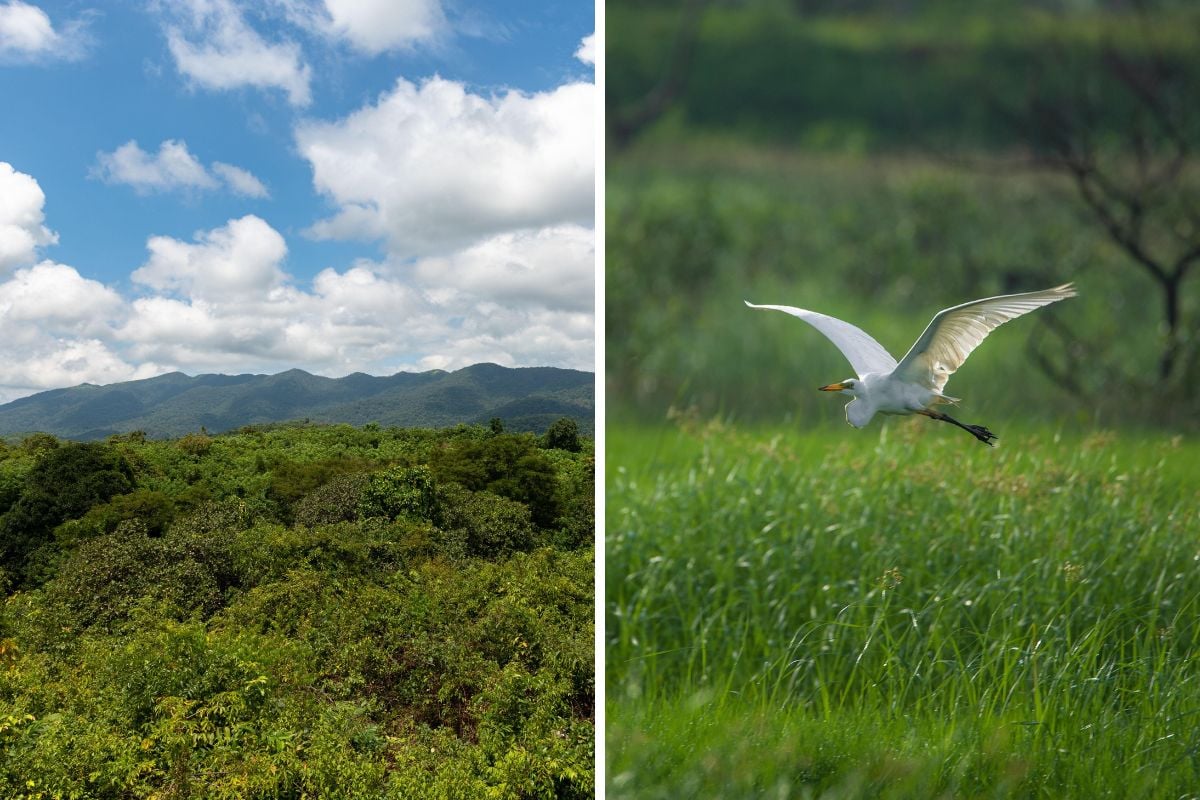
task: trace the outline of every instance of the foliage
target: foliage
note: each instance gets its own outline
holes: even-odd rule
[[[454,446],[442,448],[434,453],[430,466],[439,482],[456,483],[475,491],[488,491],[528,505],[535,524],[541,527],[551,527],[558,513],[553,465],[537,448],[535,439],[530,435],[498,434],[485,439],[463,441]]]
[[[438,515],[438,502],[432,473],[426,465],[412,467],[394,467],[371,475],[364,486],[359,499],[358,512],[361,517],[383,517],[390,520],[402,517],[418,520],[433,521]]]
[[[52,449],[39,450],[42,454],[25,476],[20,494],[0,519],[0,564],[13,574],[29,578],[32,567],[29,561],[33,553],[49,543],[53,529],[66,520],[81,516],[96,504],[134,489],[131,467],[119,452],[106,445],[91,443],[69,443]]]
[[[443,526],[450,534],[460,533],[468,554],[488,558],[531,548],[536,537],[529,508],[523,504],[488,492],[474,492],[452,485],[442,492]]]
[[[1189,795],[1200,779],[1192,748],[1190,713],[1200,702],[1200,592],[1194,580],[1200,447],[1182,437],[1103,432],[1080,435],[1031,430],[987,449],[911,419],[875,431],[815,433],[704,424],[683,429],[609,426],[606,580],[608,798],[814,796],[865,797],[1176,797]]]
[[[0,611],[0,796],[18,798],[593,797],[593,556],[589,545],[545,547],[528,506],[511,498],[439,482],[430,463],[436,454],[488,438],[486,428],[465,426],[440,431],[351,426],[278,426],[213,436],[203,449],[139,437],[116,437],[105,445],[11,448],[0,454],[0,477],[19,486],[14,509],[38,484],[112,472],[127,491],[47,514],[55,556],[40,563],[39,583],[9,594]],[[551,452],[546,479],[565,505],[578,505],[579,471],[592,468],[586,453]]]
[[[572,418],[563,417],[551,424],[543,438],[544,446],[548,448],[565,450],[578,453],[581,448],[578,425]]]
[[[295,506],[301,499],[337,476],[367,469],[370,462],[345,458],[334,458],[315,461],[286,461],[274,467],[271,471],[271,480],[266,496],[279,504],[284,519],[290,519],[296,511]]]
[[[81,517],[66,522],[56,528],[54,534],[60,545],[73,543],[81,540],[114,532],[123,523],[135,520],[140,522],[149,536],[161,536],[175,516],[175,508],[170,498],[161,491],[138,489],[129,493],[115,496],[109,502],[93,506]]]
[[[177,443],[178,448],[188,454],[194,456],[201,456],[207,453],[212,445],[212,438],[205,433],[196,433],[188,434],[180,438]]]
[[[1022,97],[1030,86],[1032,68],[1046,53],[1067,52],[1096,70],[1106,43],[1134,51],[1145,46],[1144,35],[1149,28],[1163,59],[1177,72],[1197,75],[1195,9],[1183,7],[1143,19],[1130,11],[1059,14],[1040,13],[1026,4],[942,4],[942,13],[893,12],[883,4],[876,12],[824,16],[799,13],[800,3],[712,3],[702,13],[693,57],[671,111],[645,137],[650,140],[697,136],[750,139],[818,151],[852,153],[923,149],[981,150],[1014,148],[1023,142],[998,98]],[[613,119],[651,92],[667,72],[671,50],[663,44],[673,41],[682,24],[682,8],[651,9],[642,4],[613,4],[607,12],[606,106]],[[1122,128],[1129,103],[1110,87],[1102,87],[1091,122],[1102,137]],[[1063,105],[1061,93],[1047,98]]]
[[[358,511],[363,491],[369,479],[366,474],[343,474],[335,477],[303,497],[295,506],[294,517],[296,524],[311,527],[317,525],[352,521],[358,518]]]

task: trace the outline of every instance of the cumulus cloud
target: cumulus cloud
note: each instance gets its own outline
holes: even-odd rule
[[[6,402],[36,391],[88,382],[105,383],[147,377],[164,371],[154,363],[131,364],[119,355],[113,347],[116,326],[125,312],[123,300],[111,289],[82,276],[70,266],[44,261],[29,268],[17,270],[8,280],[0,283],[0,402]]]
[[[348,41],[353,47],[367,54],[374,55],[393,49],[410,47],[417,43],[434,39],[445,27],[446,21],[440,2],[432,0],[325,0],[324,5],[328,20],[328,29],[334,34]]]
[[[451,288],[460,296],[471,297],[475,303],[492,302],[512,308],[535,308],[572,312],[592,312],[594,300],[595,232],[579,225],[564,225],[529,231],[521,231],[499,234],[452,255],[426,258],[417,262],[415,271],[424,286]]]
[[[107,182],[128,184],[140,192],[159,191],[180,188],[193,188],[208,189],[215,188],[217,183],[204,167],[188,150],[185,142],[170,140],[163,141],[157,153],[153,155],[141,149],[136,140],[131,140],[110,153],[99,153],[95,173]]]
[[[92,174],[105,182],[129,185],[141,194],[179,189],[190,190],[213,190],[224,184],[237,194],[258,198],[267,197],[269,193],[264,185],[248,171],[226,163],[213,162],[211,172],[189,151],[186,142],[177,140],[164,140],[156,153],[152,154],[142,149],[136,140],[130,140],[111,153],[99,152]]]
[[[595,35],[594,33],[583,38],[581,42],[580,46],[574,54],[576,58],[585,63],[594,66],[596,62],[596,50]]]
[[[162,367],[152,363],[130,364],[100,339],[63,340],[50,337],[42,337],[27,344],[20,352],[21,358],[0,360],[0,402],[7,402],[38,391],[77,385],[83,383],[104,384],[152,377],[165,371]]]
[[[132,301],[126,321],[115,334],[131,358],[166,364],[185,364],[194,370],[276,370],[298,365],[339,375],[353,371],[392,372],[402,369],[456,368],[483,361],[514,365],[556,363],[588,369],[592,362],[591,282],[594,234],[578,227],[500,235],[456,256],[432,258],[401,266],[363,261],[345,270],[325,269],[303,288],[281,269],[287,250],[282,237],[264,221],[251,215],[197,235],[192,243],[161,236],[149,239],[150,259],[132,278],[154,292]],[[536,272],[545,269],[542,293],[521,291],[537,283]]]
[[[434,77],[418,85],[402,79],[376,103],[334,123],[312,122],[299,126],[296,136],[300,151],[312,166],[315,186],[341,206],[337,214],[312,226],[311,233],[322,238],[387,238],[392,255],[420,255],[451,250],[500,232],[568,223],[590,224],[594,207],[594,84],[574,83],[531,95],[512,90],[494,98],[471,93],[460,83]]]
[[[261,218],[249,214],[216,229],[197,234],[195,244],[164,236],[151,237],[147,244],[150,254],[149,260],[130,275],[135,282],[164,292],[174,292],[205,299],[234,299],[247,292],[263,292],[279,286],[285,277],[280,264],[288,252],[283,237]]]
[[[76,60],[86,55],[87,41],[82,23],[77,21],[69,23],[59,31],[55,29],[48,15],[40,7],[16,0],[0,5],[0,62],[33,62],[55,60]]]
[[[0,273],[31,263],[36,259],[38,248],[57,242],[57,236],[43,224],[44,220],[43,208],[45,197],[37,181],[31,176],[16,170],[8,162],[0,162]]]
[[[55,386],[134,379],[167,371],[276,371],[296,366],[324,374],[458,368],[485,360],[511,366],[549,364],[589,369],[594,367],[594,84],[574,82],[545,92],[480,95],[458,83],[435,77],[418,84],[403,80],[373,103],[338,121],[301,123],[296,132],[297,148],[312,166],[314,186],[336,204],[333,216],[315,223],[309,232],[321,237],[382,239],[388,248],[382,260],[326,269],[304,283],[287,274],[287,241],[265,219],[249,214],[185,239],[151,235],[145,262],[130,275],[135,291],[126,299],[65,265],[39,260],[39,249],[56,240],[43,221],[44,196],[34,179],[0,163],[0,274],[13,273],[0,287],[0,400]],[[98,157],[96,176],[144,191],[231,189],[247,196],[266,196],[266,188],[250,172],[220,161],[205,165],[182,141],[166,140],[155,153],[143,151],[134,140]],[[186,0],[175,35],[199,53],[205,46],[226,55],[267,47],[226,0]],[[577,55],[591,58],[586,39]]]
[[[230,0],[187,0],[183,5],[183,19],[166,27],[168,46],[178,70],[198,86],[213,90],[226,90],[246,87],[282,90],[292,106],[307,106],[311,101],[310,87],[311,69],[303,60],[299,45],[292,41],[267,42],[248,24],[239,10]]]
[[[109,323],[121,314],[123,302],[116,292],[96,281],[84,278],[72,267],[44,260],[30,268],[17,270],[10,280],[0,284],[0,315],[7,324],[22,323],[38,323],[44,330],[59,334],[99,335],[108,330]]]

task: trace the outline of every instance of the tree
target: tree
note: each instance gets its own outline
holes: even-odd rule
[[[362,491],[358,504],[358,513],[363,518],[375,516],[393,519],[400,517],[429,521],[437,516],[438,506],[433,475],[428,467],[422,465],[413,467],[397,466],[371,475]]]
[[[457,446],[445,448],[434,453],[430,466],[439,482],[455,483],[474,491],[488,491],[529,505],[534,523],[542,528],[552,527],[558,513],[556,494],[556,476],[553,464],[536,448],[534,437],[527,435],[501,434],[482,440],[461,442]]]
[[[1094,52],[1085,48],[1052,47],[1048,61],[1032,64],[1027,96],[1004,112],[1029,144],[1038,164],[1068,177],[1089,216],[1128,257],[1131,268],[1139,269],[1154,281],[1164,324],[1157,368],[1158,378],[1165,383],[1180,384],[1196,361],[1197,343],[1187,335],[1195,326],[1184,303],[1184,283],[1200,261],[1200,185],[1197,181],[1196,151],[1200,143],[1200,116],[1194,99],[1200,94],[1200,76],[1187,57],[1152,39],[1154,28],[1143,10],[1135,45],[1105,42]]]
[[[581,448],[578,424],[574,418],[564,417],[557,420],[549,426],[544,438],[544,446],[548,449],[559,449],[571,452],[579,452]]]
[[[635,102],[609,112],[609,142],[618,148],[627,147],[642,132],[666,113],[684,92],[691,69],[706,0],[685,0],[666,63],[657,83]]]
[[[25,578],[31,554],[51,541],[54,528],[65,521],[83,516],[90,508],[134,489],[133,471],[120,452],[107,445],[92,443],[68,443],[56,448],[44,451],[42,458],[25,477],[20,495],[12,506],[0,519],[0,563],[14,575]]]

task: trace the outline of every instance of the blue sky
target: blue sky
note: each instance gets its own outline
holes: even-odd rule
[[[0,402],[58,386],[128,380],[168,372],[273,372],[297,366],[324,375],[459,368],[480,361],[593,369],[594,188],[595,162],[594,6],[590,3],[429,0],[186,0],[91,3],[0,0],[0,363]]]

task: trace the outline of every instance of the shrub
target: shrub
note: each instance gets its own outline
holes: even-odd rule
[[[202,456],[208,453],[211,448],[213,443],[213,439],[205,433],[196,433],[183,436],[177,442],[177,447],[181,450],[189,455],[196,457]]]
[[[529,505],[534,523],[541,527],[551,527],[557,515],[556,478],[553,464],[539,451],[532,436],[501,434],[483,440],[465,441],[435,452],[430,465],[439,481],[457,483],[474,491],[485,490]]]
[[[285,461],[274,468],[266,494],[267,498],[278,504],[282,513],[282,518],[286,521],[294,518],[297,504],[303,498],[338,476],[350,473],[362,472],[366,467],[365,462],[344,458],[335,458],[301,462]]]
[[[82,540],[114,532],[122,522],[137,520],[143,524],[147,535],[154,537],[161,536],[175,516],[175,508],[171,500],[163,492],[144,489],[138,489],[131,493],[115,496],[109,502],[92,507],[83,517],[63,523],[55,529],[55,538],[60,546],[68,546]]]
[[[395,467],[371,475],[361,493],[358,508],[361,517],[377,516],[392,519],[402,516],[420,520],[432,521],[436,518],[438,505],[433,475],[427,466]]]
[[[358,508],[364,490],[370,477],[362,473],[339,475],[307,494],[294,506],[293,515],[296,524],[308,527],[354,521],[358,516]]]
[[[233,534],[208,533],[198,536],[187,530],[174,530],[165,537],[151,539],[140,519],[121,522],[116,532],[86,541],[62,564],[56,577],[47,583],[44,590],[45,607],[57,630],[74,635],[89,628],[114,629],[131,616],[135,608],[149,603],[163,613],[180,621],[194,616],[207,617],[223,607],[226,592],[236,581],[231,554]]]
[[[442,492],[443,526],[447,531],[459,532],[465,541],[467,555],[491,558],[516,551],[528,550],[534,544],[534,528],[528,507],[521,503],[487,492],[475,492],[456,486],[450,486]]]

